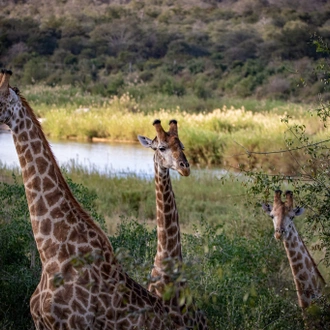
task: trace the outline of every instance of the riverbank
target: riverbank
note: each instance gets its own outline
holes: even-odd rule
[[[155,118],[161,119],[165,129],[169,120],[173,118],[178,120],[180,138],[185,146],[187,156],[192,164],[203,166],[210,166],[214,165],[236,170],[241,169],[254,169],[262,167],[264,171],[275,171],[288,174],[293,174],[297,170],[292,159],[298,155],[286,152],[271,156],[263,153],[278,150],[287,150],[289,143],[291,149],[300,144],[294,142],[296,136],[294,131],[289,131],[295,126],[304,129],[312,141],[318,141],[328,137],[328,133],[317,117],[313,116],[313,106],[268,101],[259,103],[255,100],[222,100],[213,100],[214,110],[201,112],[191,111],[191,100],[187,97],[168,97],[153,95],[141,102],[128,94],[124,94],[120,97],[115,96],[109,99],[82,93],[72,87],[68,89],[61,87],[52,88],[39,86],[27,90],[25,94],[38,116],[43,118],[42,126],[49,138],[56,139],[72,139],[84,141],[137,141],[137,134],[144,135],[154,138],[155,134],[152,123]],[[299,160],[307,161],[308,156],[299,154]]]

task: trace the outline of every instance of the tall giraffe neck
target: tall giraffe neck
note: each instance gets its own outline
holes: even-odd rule
[[[290,265],[294,280],[297,292],[299,307],[306,308],[311,304],[312,300],[318,297],[322,294],[322,289],[325,285],[325,282],[308,250],[299,235],[295,227],[293,221],[291,225],[291,230],[287,238],[283,241],[284,245]]]
[[[155,184],[156,200],[157,222],[157,251],[154,260],[154,267],[151,273],[151,280],[149,284],[149,290],[162,298],[164,305],[168,306],[169,312],[178,322],[182,320],[186,328],[193,329],[207,329],[207,323],[203,313],[196,309],[190,298],[187,297],[188,288],[180,275],[182,263],[182,257],[180,233],[178,214],[174,195],[171,182],[169,168],[172,168],[184,176],[189,176],[190,172],[189,164],[183,152],[183,145],[178,137],[177,120],[171,120],[169,124],[170,128],[168,132],[165,132],[161,125],[160,120],[155,120],[153,124],[156,130],[157,136],[152,140],[143,136],[138,136],[140,143],[145,147],[151,148],[155,151],[154,156]]]
[[[9,125],[12,130],[14,142],[20,162],[33,231],[42,262],[52,273],[61,269],[61,261],[68,259],[70,255],[84,255],[88,253],[93,253],[104,245],[108,247],[108,257],[112,259],[112,249],[111,244],[107,244],[108,239],[105,235],[82,208],[73,196],[65,180],[62,175],[38,121],[26,101],[22,97],[22,107],[17,108],[16,113],[13,113]],[[115,260],[107,260],[112,262]]]
[[[169,299],[164,300],[164,304],[170,307],[170,314],[179,324],[180,320],[185,320],[185,324],[190,321],[189,315],[183,315],[179,302],[180,292],[179,288],[183,287],[183,284],[175,281],[173,277],[175,268],[177,268],[177,263],[181,264],[182,258],[179,222],[174,193],[172,188],[169,169],[161,166],[157,160],[157,154],[154,155],[155,179],[156,200],[157,222],[157,252],[154,259],[154,266],[151,272],[152,281],[149,285],[149,290],[158,296],[162,297],[168,285],[174,286],[173,296]]]
[[[157,220],[157,252],[154,261],[154,267],[150,275],[153,280],[149,285],[149,290],[162,298],[166,287],[169,286],[175,291],[170,299],[164,300],[164,304],[169,306],[172,317],[177,320],[183,319],[187,328],[192,329],[207,329],[207,322],[202,312],[195,308],[194,304],[190,304],[182,303],[182,298],[184,298],[184,291],[186,284],[173,278],[173,267],[180,266],[182,262],[182,256],[179,219],[174,193],[172,187],[170,176],[170,170],[161,166],[157,159],[157,153],[154,157],[156,198]]]
[[[181,242],[180,237],[179,218],[175,200],[174,191],[173,193],[169,170],[160,166],[156,160],[155,162],[155,178],[156,198],[157,220],[157,239],[158,245],[154,263],[157,268],[161,268],[165,259],[172,258],[180,262],[182,261]]]

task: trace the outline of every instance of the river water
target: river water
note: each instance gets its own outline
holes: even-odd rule
[[[49,142],[56,158],[60,166],[68,167],[73,164],[82,167],[89,172],[96,171],[102,174],[126,176],[129,175],[136,175],[140,177],[153,177],[154,170],[153,167],[153,153],[151,149],[147,149],[136,143],[100,143],[96,142],[90,143],[86,142],[66,141],[54,141],[50,140]],[[11,168],[19,167],[19,163],[11,132],[0,132],[0,162],[4,165]]]
[[[115,143],[93,142],[79,142],[70,140],[62,141],[56,141],[50,140],[49,142],[56,159],[59,165],[69,169],[73,166],[83,168],[88,172],[97,172],[109,176],[127,176],[132,175],[148,179],[154,177],[153,152],[151,149],[142,147],[139,143]],[[10,168],[19,168],[19,163],[18,158],[11,133],[10,131],[4,131],[0,130],[0,164]],[[220,177],[228,173],[223,169],[219,168],[207,169],[198,169],[192,165],[192,175],[209,174]],[[171,170],[171,177],[179,177],[178,173]]]

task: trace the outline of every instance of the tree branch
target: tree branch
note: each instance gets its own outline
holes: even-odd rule
[[[290,149],[285,149],[277,151],[261,152],[256,152],[250,151],[242,145],[236,141],[234,140],[235,143],[245,150],[246,154],[250,155],[255,154],[260,155],[275,154],[287,152],[291,152],[297,150],[299,150],[313,146],[314,146],[328,142],[330,142],[330,139],[326,139],[328,140],[324,140],[314,143],[303,146],[298,147]]]

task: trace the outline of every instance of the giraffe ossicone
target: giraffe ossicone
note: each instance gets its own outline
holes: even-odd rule
[[[153,123],[156,131],[156,137],[152,139],[139,135],[138,138],[143,147],[154,149],[154,158],[155,182],[157,222],[157,251],[154,260],[154,264],[151,274],[151,280],[149,284],[149,290],[160,297],[170,296],[163,300],[177,320],[182,319],[186,327],[194,329],[207,329],[207,323],[203,313],[195,308],[191,301],[190,297],[184,300],[186,284],[177,279],[180,274],[182,263],[182,254],[180,232],[179,217],[174,194],[170,177],[170,169],[176,171],[183,176],[190,176],[190,166],[183,151],[184,147],[178,136],[178,128],[177,121],[173,118],[169,123],[169,132],[164,130],[159,119],[155,119]]]
[[[294,217],[301,215],[304,211],[304,208],[298,207],[293,208],[293,195],[292,191],[285,191],[286,200],[283,202],[281,197],[282,191],[277,189],[275,192],[273,205],[267,204],[263,204],[262,207],[265,212],[272,217],[274,225],[275,234],[274,235],[276,239],[282,240],[286,251],[296,288],[299,306],[304,309],[310,306],[315,299],[321,297],[325,286],[325,282],[315,262],[311,256],[304,242],[298,233],[293,221]]]
[[[107,236],[75,199],[60,170],[38,120],[26,100],[15,92],[9,85],[10,71],[2,70],[0,74],[0,122],[8,125],[11,129],[21,168],[30,215],[33,233],[42,263],[42,272],[40,281],[30,300],[30,310],[37,329],[63,330],[68,329],[84,330],[91,329],[183,329],[183,325],[172,318],[162,300],[137,283],[125,273],[115,256],[110,242]]]

